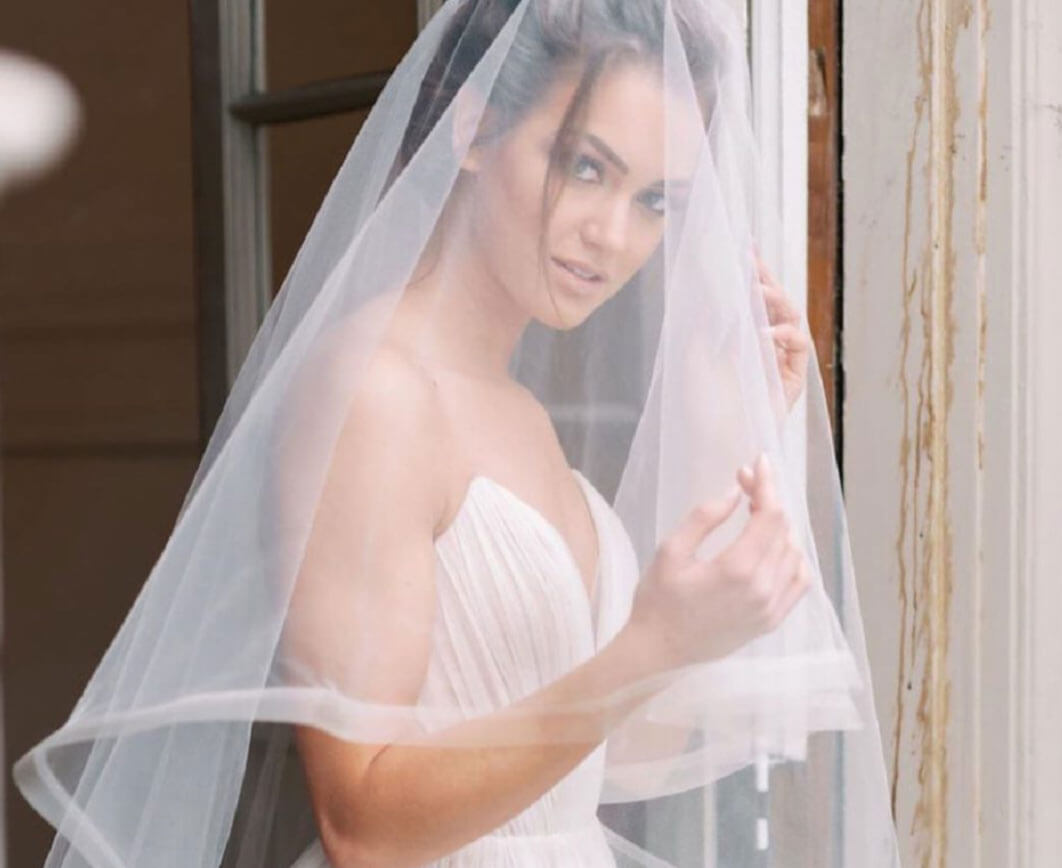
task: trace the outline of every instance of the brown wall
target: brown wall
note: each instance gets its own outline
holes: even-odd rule
[[[196,342],[192,244],[188,33],[185,3],[140,0],[59,0],[50,4],[0,3],[0,44],[34,54],[64,71],[80,92],[87,118],[82,138],[68,163],[48,180],[0,202],[0,407],[2,414],[3,551],[5,639],[4,665],[7,807],[10,865],[41,865],[52,833],[10,785],[10,765],[22,752],[65,719],[163,545],[198,456]]]
[[[264,0],[266,24],[266,79],[270,90],[286,89],[310,82],[393,69],[416,37],[416,0],[382,4],[376,0],[315,0],[305,6],[285,0]],[[360,111],[271,127],[268,137],[272,263],[275,288],[279,288],[316,211],[367,113]]]
[[[81,92],[86,114],[85,133],[70,161],[51,178],[0,203],[0,429],[2,441],[6,777],[15,758],[64,721],[163,546],[198,458],[196,291],[194,284],[188,3],[156,0],[58,0],[50,4],[0,4],[0,44],[32,53],[63,70]],[[369,0],[316,0],[308,5],[266,0],[268,84],[280,88],[324,78],[391,68],[415,36],[415,3],[383,4]],[[269,133],[273,257],[278,284],[363,117],[361,112],[274,128]],[[41,865],[52,834],[8,782],[7,809],[11,866]]]

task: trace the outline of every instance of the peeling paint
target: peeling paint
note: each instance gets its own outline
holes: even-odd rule
[[[985,466],[986,423],[985,419],[988,345],[987,286],[988,142],[988,42],[990,23],[989,0],[978,0],[978,50],[977,105],[978,141],[976,157],[978,173],[975,208],[974,253],[976,257],[976,282],[977,371],[975,416],[976,432],[976,458],[979,479],[983,479]],[[979,574],[973,590],[975,623],[979,626],[983,623],[983,588],[981,578],[984,572],[985,556],[985,535],[978,532],[976,558]],[[980,775],[973,794],[973,811],[978,823],[978,834],[982,835],[983,799]],[[982,760],[982,734],[979,726],[974,731],[974,760],[979,768]],[[982,672],[982,642],[975,642],[972,662],[975,671]],[[984,528],[983,495],[976,499],[975,527]],[[977,679],[974,685],[974,706],[982,706],[981,681]],[[971,868],[980,868],[980,858]]]
[[[898,587],[900,623],[898,672],[891,763],[891,803],[894,816],[898,816],[897,807],[901,751],[903,743],[906,690],[911,690],[911,674],[908,670],[907,626],[909,614],[907,538],[909,525],[908,517],[911,483],[910,465],[911,453],[911,396],[906,372],[911,349],[911,302],[918,289],[918,275],[910,273],[914,172],[915,158],[918,152],[918,138],[925,116],[930,66],[926,45],[924,24],[928,7],[924,0],[918,9],[917,24],[920,74],[924,87],[915,100],[912,140],[906,155],[904,218],[901,261],[902,321],[898,379],[903,409],[903,432],[900,443],[899,465],[900,487],[898,535],[895,546],[898,572]]]
[[[949,423],[955,395],[956,287],[955,209],[970,206],[955,201],[956,174],[961,154],[970,149],[959,129],[961,110],[956,56],[958,42],[976,22],[979,52],[983,49],[988,19],[987,0],[922,0],[916,15],[919,89],[914,99],[910,140],[907,151],[901,269],[902,312],[898,377],[903,415],[898,454],[900,489],[898,534],[894,546],[899,575],[899,612],[898,675],[890,773],[894,814],[901,794],[915,802],[903,811],[919,865],[943,868],[948,862],[948,734],[951,704],[949,667],[950,625],[954,573],[950,486]],[[983,263],[987,177],[986,141],[987,85],[983,62],[979,68],[977,112],[977,205],[975,245],[980,259],[978,285],[978,390],[983,397],[986,332]],[[903,782],[904,769],[913,769],[914,781]],[[979,461],[983,461],[983,435],[978,433]],[[912,709],[907,694],[913,690],[916,698]],[[919,342],[913,340],[917,321]]]
[[[846,347],[846,467],[856,557],[869,610],[867,634],[903,866],[962,868],[1054,865],[1062,832],[1051,769],[1059,767],[1051,738],[1062,689],[1057,662],[1062,633],[1050,626],[1060,587],[1035,559],[1045,542],[1051,546],[1050,564],[1058,562],[1060,535],[1036,531],[1035,510],[1058,499],[1035,500],[1058,474],[1060,415],[1042,397],[1059,365],[1057,273],[1062,252],[1058,195],[1062,148],[1062,6],[1056,0],[1003,5],[1000,0],[906,0],[869,6],[846,0],[846,272],[856,285],[844,312],[855,340]]]

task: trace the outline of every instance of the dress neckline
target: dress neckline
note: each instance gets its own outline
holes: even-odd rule
[[[592,578],[593,586],[589,589],[572,547],[560,529],[535,506],[501,482],[486,474],[477,473],[470,478],[461,502],[452,520],[434,540],[436,545],[449,537],[471,505],[476,490],[479,486],[486,485],[526,514],[557,543],[578,580],[587,603],[592,607],[599,590],[604,555],[603,550],[604,541],[601,524],[598,518],[596,505],[592,502],[594,495],[601,496],[593,485],[579,470],[571,468],[583,494],[594,530],[597,555]]]

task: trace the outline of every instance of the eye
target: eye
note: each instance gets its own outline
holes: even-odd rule
[[[639,196],[639,201],[649,210],[653,213],[660,216],[664,215],[667,209],[667,201],[664,193],[657,191],[648,191]]]
[[[603,167],[601,163],[588,155],[584,154],[578,154],[572,162],[571,171],[572,175],[579,180],[590,182],[596,182],[601,180],[603,176]]]

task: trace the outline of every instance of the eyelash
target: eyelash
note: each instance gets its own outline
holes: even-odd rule
[[[571,174],[578,180],[588,183],[598,182],[604,177],[604,167],[600,162],[586,154],[577,154],[572,163]],[[654,191],[642,194],[638,200],[655,216],[664,216],[666,210],[666,197],[662,194]],[[589,178],[583,176],[582,170],[588,167],[593,170],[593,177]],[[653,200],[660,204],[656,205],[646,200]]]
[[[585,154],[578,154],[574,159],[572,165],[572,173],[578,180],[587,181],[600,181],[604,174],[604,168],[601,163]],[[594,178],[590,179],[581,176],[581,167],[588,166],[594,170]]]
[[[650,211],[656,215],[663,216],[667,209],[667,203],[666,198],[663,194],[656,192],[645,193],[641,198],[643,201],[648,198],[653,198],[659,203],[658,207],[646,204]]]

